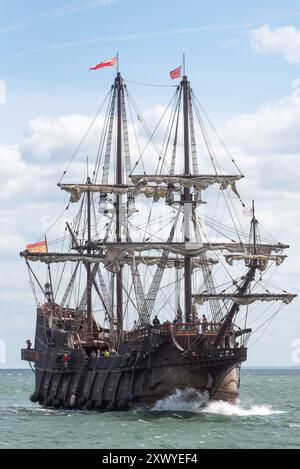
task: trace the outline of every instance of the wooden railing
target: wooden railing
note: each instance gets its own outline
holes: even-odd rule
[[[130,331],[123,331],[123,339],[125,342],[135,340],[140,340],[152,334],[160,334],[171,333],[175,335],[196,335],[200,334],[207,335],[216,335],[222,324],[215,322],[202,322],[180,323],[172,323],[169,322],[158,325],[157,327],[150,325],[142,327],[138,327]],[[90,345],[107,341],[109,341],[108,332],[106,338],[98,332],[92,335],[81,331],[80,337],[82,342]]]
[[[191,323],[176,323],[168,324],[169,331],[170,330],[172,330],[174,334],[183,335],[195,334],[202,333],[202,334],[209,333],[216,333],[222,325],[220,323],[206,322],[193,322]]]
[[[147,327],[139,327],[133,330],[128,332],[124,332],[123,336],[125,341],[132,340],[138,340],[143,338],[149,336],[150,332],[160,334],[171,332],[176,335],[195,335],[200,333],[203,334],[216,334],[221,326],[221,323],[209,323],[205,322],[183,323],[172,323],[168,322],[168,323],[161,324],[156,327],[150,325]]]

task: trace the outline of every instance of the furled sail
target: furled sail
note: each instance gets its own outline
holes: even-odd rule
[[[180,192],[182,188],[189,188],[194,187],[199,190],[205,190],[211,185],[216,183],[220,185],[220,189],[224,190],[230,185],[233,191],[237,194],[236,181],[242,178],[242,175],[206,175],[194,176],[150,175],[130,175],[133,185],[91,184],[59,184],[60,188],[70,193],[71,197],[71,202],[78,202],[82,194],[88,191],[92,193],[102,193],[104,194],[111,193],[119,195],[131,193],[133,195],[143,195],[148,198],[152,198],[156,201],[167,196],[170,190],[169,185],[173,185],[172,190]],[[151,183],[157,184],[154,186],[149,184]]]
[[[199,294],[193,294],[194,301],[198,304],[202,304],[206,301],[213,299],[226,300],[231,300],[235,303],[242,305],[247,305],[251,304],[256,301],[282,301],[286,304],[290,303],[297,295],[295,295],[288,293],[277,294],[273,293],[254,293],[241,295],[237,294],[223,293],[210,294],[203,293]]]
[[[130,194],[134,196],[141,194],[148,198],[153,198],[155,202],[161,198],[165,198],[170,190],[165,186],[161,187],[157,186],[135,185],[126,185],[92,184],[60,184],[59,187],[64,190],[70,193],[70,201],[73,203],[77,202],[80,200],[82,193],[89,192],[93,193],[122,195],[125,194]]]
[[[227,243],[220,242],[204,243],[198,242],[188,243],[180,242],[176,243],[154,242],[134,242],[130,243],[122,242],[121,243],[115,242],[96,242],[90,244],[93,249],[103,250],[106,248],[112,248],[120,251],[135,252],[139,252],[151,250],[156,250],[167,249],[172,253],[190,256],[196,256],[205,251],[222,251],[224,250],[233,253],[247,253],[252,251],[255,246],[251,243],[239,243],[235,242]],[[261,254],[267,255],[273,252],[278,253],[290,246],[280,243],[275,244],[260,244],[259,249]]]
[[[194,187],[200,190],[205,190],[211,185],[216,183],[219,184],[222,190],[226,189],[229,185],[234,187],[234,183],[244,177],[243,175],[193,175],[189,176],[181,175],[131,175],[131,179],[134,184],[139,185],[143,184],[144,185],[151,183],[160,184],[167,184],[177,185],[181,186],[185,188],[190,188]]]
[[[267,266],[269,261],[275,261],[276,266],[277,266],[281,265],[287,256],[285,255],[274,255],[270,254],[266,255],[260,254],[228,254],[224,256],[226,260],[229,265],[233,265],[234,260],[235,261],[239,261],[244,260],[247,266],[251,263],[256,262],[261,270],[264,270]],[[258,248],[259,250],[259,245]]]
[[[39,261],[48,264],[54,263],[75,262],[88,262],[92,263],[99,262],[104,263],[107,270],[114,272],[117,272],[121,265],[125,264],[132,266],[142,264],[146,266],[158,266],[162,267],[161,258],[156,256],[137,256],[133,258],[132,256],[124,256],[118,257],[121,251],[115,250],[112,254],[109,250],[104,254],[96,254],[90,255],[84,254],[62,253],[46,253],[36,254],[25,251],[20,255],[30,261],[35,262]],[[166,268],[171,268],[182,269],[184,266],[184,259],[171,257],[165,261],[163,267]],[[199,268],[204,265],[210,265],[217,264],[218,260],[213,258],[199,259],[195,258],[192,262],[192,268]]]

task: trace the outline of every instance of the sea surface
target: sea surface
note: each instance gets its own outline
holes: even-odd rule
[[[206,402],[205,397],[193,390],[185,390],[156,403],[155,407],[125,412],[111,412],[103,413],[44,409],[27,400],[34,387],[34,374],[29,370],[0,370],[0,448],[103,448],[107,449],[120,448],[168,449],[185,448],[300,448],[300,369],[243,369],[241,375],[241,394],[238,406],[223,402]]]

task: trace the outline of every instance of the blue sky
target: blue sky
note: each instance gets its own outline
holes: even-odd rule
[[[88,67],[99,59],[110,57],[119,51],[121,71],[129,80],[144,81],[150,78],[153,83],[169,83],[167,72],[181,61],[182,51],[186,53],[187,69],[204,103],[209,103],[209,108],[217,119],[221,113],[229,117],[243,109],[252,110],[262,101],[273,99],[284,93],[294,76],[294,68],[280,67],[281,59],[276,56],[267,61],[253,52],[249,44],[248,31],[263,24],[269,24],[274,27],[289,24],[298,25],[300,20],[300,6],[297,1],[259,1],[249,2],[227,1],[180,1],[156,0],[149,2],[130,0],[115,0],[101,6],[102,2],[77,0],[44,2],[30,1],[1,1],[0,44],[1,63],[0,74],[7,82],[8,104],[5,113],[13,112],[13,125],[9,121],[0,129],[1,137],[5,139],[20,131],[23,123],[15,120],[18,107],[17,119],[26,119],[46,112],[50,115],[74,112],[92,112],[95,94],[102,92],[111,80],[111,73],[107,71],[100,75],[92,76],[87,71]],[[137,89],[137,99],[146,106],[154,101],[146,99],[141,89]],[[162,90],[156,89],[156,99],[163,102],[164,96]],[[99,5],[92,8],[86,5]]]
[[[150,2],[133,0],[54,0],[34,1],[0,0],[0,80],[6,84],[6,104],[0,104],[0,158],[6,169],[2,173],[4,183],[1,204],[2,239],[8,239],[15,243],[9,252],[3,248],[1,252],[3,278],[0,317],[0,335],[8,344],[8,366],[19,366],[18,351],[25,334],[31,337],[34,324],[33,303],[26,299],[22,315],[12,298],[14,287],[9,280],[18,279],[16,298],[21,298],[28,286],[17,253],[26,240],[21,223],[21,213],[29,213],[36,201],[36,194],[14,192],[21,185],[30,187],[32,181],[24,176],[38,169],[31,166],[22,149],[40,141],[34,133],[39,125],[38,118],[48,118],[57,130],[59,117],[75,114],[86,116],[94,113],[112,81],[114,74],[112,68],[93,73],[87,69],[96,62],[110,58],[119,52],[121,72],[127,80],[168,85],[174,84],[169,78],[169,71],[181,63],[182,53],[186,54],[186,68],[194,89],[212,119],[228,138],[228,142],[240,152],[245,171],[249,171],[255,181],[251,187],[256,193],[269,228],[276,230],[281,241],[286,241],[295,246],[281,280],[288,288],[297,290],[299,270],[296,260],[300,256],[296,246],[299,234],[299,193],[297,173],[299,169],[299,106],[296,80],[300,78],[300,4],[297,0],[210,1],[198,0],[154,0]],[[261,344],[250,357],[250,364],[291,364],[292,341],[300,337],[300,323],[296,316],[299,303],[295,303],[286,314],[290,324],[284,340],[284,351],[279,351],[275,341],[281,338],[285,320],[274,325],[268,337],[269,352]],[[160,87],[146,88],[132,84],[131,89],[140,108],[145,111],[156,105],[165,105],[171,97],[171,89]],[[270,167],[272,167],[275,182],[266,192],[265,187]],[[46,169],[41,164],[41,173],[55,175],[55,167],[50,162]],[[20,323],[14,331],[7,316],[7,312]],[[34,127],[28,127],[29,121],[34,121]],[[292,230],[287,227],[289,222],[294,226]],[[275,215],[278,208],[282,218]]]

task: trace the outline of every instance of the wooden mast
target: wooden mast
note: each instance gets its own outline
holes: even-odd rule
[[[183,96],[183,113],[184,135],[184,173],[186,176],[190,175],[190,158],[189,125],[189,83],[186,75],[184,75],[182,80]],[[189,323],[192,319],[192,285],[191,262],[191,258],[188,256],[184,256],[184,280],[185,302],[185,321]],[[190,188],[184,188],[183,200],[184,208],[184,241],[188,244],[190,241],[190,221],[191,199]]]
[[[253,253],[253,254],[257,254],[257,235],[256,231],[257,221],[255,217],[255,210],[254,199],[252,202],[252,219],[251,223],[252,227],[253,243],[254,248]]]
[[[118,71],[115,81],[115,85],[117,92],[117,143],[116,176],[116,184],[119,185],[123,184],[123,173],[122,150],[122,112],[121,97],[123,89],[123,85],[120,72]],[[122,266],[116,276],[116,289],[117,311],[117,342],[119,347],[122,340],[123,326],[123,277]],[[121,238],[122,196],[117,194],[116,199],[116,241],[121,243]]]
[[[87,330],[88,334],[93,335],[93,325],[92,302],[92,286],[91,269],[91,265],[88,261],[86,264],[87,274]],[[91,194],[89,188],[87,191],[87,255],[91,254],[91,247],[90,247],[92,239],[91,236]],[[87,181],[88,187],[91,182],[88,176]]]
[[[234,317],[238,312],[240,307],[237,303],[233,302],[232,306],[225,318],[219,331],[213,343],[213,347],[219,347],[221,341],[225,334],[227,330],[231,325]],[[254,279],[256,267],[251,267],[247,273],[246,272],[245,278],[242,285],[238,288],[238,292],[242,297],[246,292],[248,287]]]

